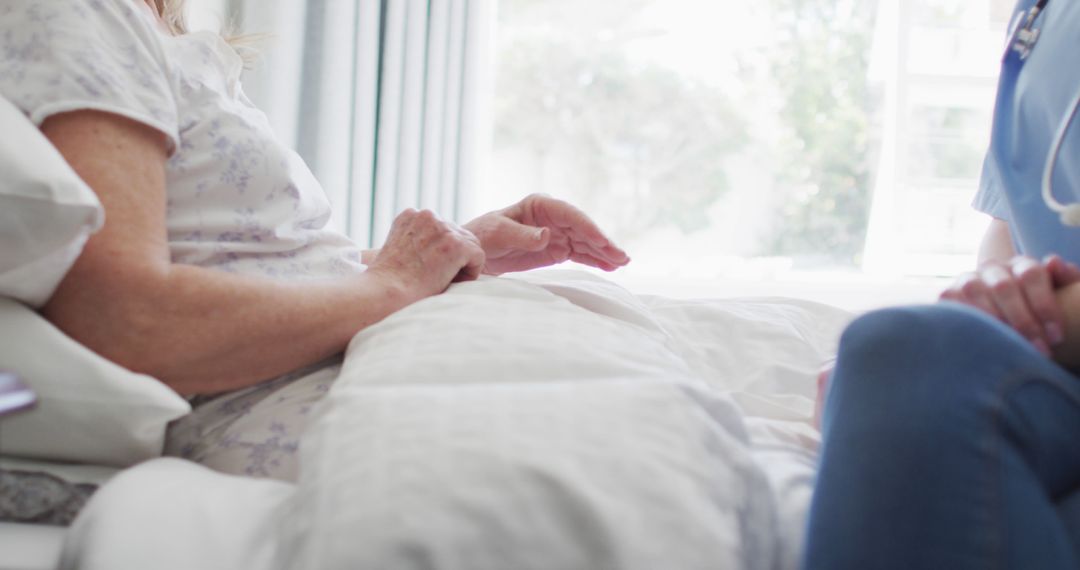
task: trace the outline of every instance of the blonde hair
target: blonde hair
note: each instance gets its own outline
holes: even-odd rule
[[[155,0],[155,4],[166,25],[173,34],[180,35],[187,33],[187,28],[184,9],[185,0]]]
[[[265,34],[241,34],[233,24],[227,22],[220,32],[223,37],[237,52],[244,61],[245,65],[249,67],[253,66],[259,59],[257,44],[269,37]],[[182,35],[188,33],[185,11],[186,0],[154,0],[154,4],[170,32],[175,35]]]

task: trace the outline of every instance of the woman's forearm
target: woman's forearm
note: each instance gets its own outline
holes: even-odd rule
[[[182,394],[211,393],[248,386],[317,361],[342,350],[356,332],[415,301],[444,291],[452,280],[476,276],[484,266],[484,251],[459,228],[438,219],[432,212],[405,211],[395,219],[382,250],[364,257],[370,268],[366,272],[335,280],[288,282],[172,263],[169,239],[167,169],[170,147],[167,134],[147,124],[107,112],[79,110],[50,116],[41,126],[42,132],[99,199],[105,211],[104,228],[88,239],[83,251],[43,310],[46,317],[76,340],[127,368],[155,376]]]
[[[338,281],[280,282],[262,278],[241,276],[190,266],[174,265],[163,271],[113,276],[77,274],[64,282],[45,309],[45,315],[65,332],[98,353],[130,369],[156,377],[181,394],[213,393],[249,386],[342,351],[356,332],[416,300],[400,287],[374,271]]]
[[[155,129],[120,116],[94,111],[77,111],[51,116],[42,126],[42,131],[99,198],[106,212],[104,228],[89,239],[82,253],[44,309],[44,315],[64,331],[93,350],[133,370],[155,376],[182,394],[217,392],[247,386],[316,361],[343,349],[355,332],[413,301],[401,283],[376,270],[338,281],[293,283],[236,275],[210,269],[172,264],[167,235],[166,136]]]
[[[1007,221],[996,219],[991,220],[980,244],[978,255],[978,267],[993,262],[1006,263],[1016,255]]]

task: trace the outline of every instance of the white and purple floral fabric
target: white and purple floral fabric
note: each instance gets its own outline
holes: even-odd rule
[[[170,425],[165,454],[188,459],[226,473],[295,482],[299,471],[298,454],[300,439],[311,419],[313,406],[325,396],[340,373],[341,357],[335,357],[267,382],[219,396],[196,398],[193,402],[193,412]]]
[[[171,155],[166,165],[167,231],[172,262],[243,274],[290,280],[321,279],[361,272],[360,248],[330,225],[330,205],[324,191],[300,157],[276,139],[264,114],[253,106],[241,89],[242,60],[230,45],[213,33],[194,33],[176,37],[161,29],[151,10],[140,0],[4,0],[0,5],[0,92],[39,126],[54,114],[89,109],[118,115],[156,129],[168,137]],[[323,363],[259,385],[215,398],[198,399],[196,412],[173,425],[167,450],[226,472],[284,479],[296,477],[295,450],[311,404],[326,392],[339,367]]]
[[[234,50],[216,34],[201,32],[175,37],[160,29],[148,7],[139,0],[6,0],[0,4],[0,94],[15,104],[38,126],[55,114],[86,109],[116,114],[155,128],[169,137],[172,153],[167,165],[167,231],[173,262],[284,279],[317,279],[363,271],[357,245],[330,226],[330,206],[324,191],[299,156],[276,139],[266,118],[244,95],[240,82],[243,62]]]

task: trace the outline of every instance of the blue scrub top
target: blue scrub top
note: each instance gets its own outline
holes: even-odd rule
[[[1048,153],[1061,123],[1067,116],[1074,98],[1080,89],[1080,0],[1051,0],[1035,24],[1042,32],[1029,58],[1021,62],[1016,55],[1008,54],[1003,64],[997,99],[991,148],[985,161],[980,188],[974,203],[976,209],[1009,222],[1014,241],[1020,253],[1036,257],[1057,253],[1067,260],[1080,264],[1080,229],[1064,226],[1056,213],[1045,204],[1041,196],[1041,182]],[[1080,119],[1076,119],[1065,140],[1055,172],[1054,195],[1063,205],[1080,201]],[[1037,0],[1021,0],[1016,13],[1026,13]]]

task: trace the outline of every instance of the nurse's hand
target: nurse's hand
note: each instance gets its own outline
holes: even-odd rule
[[[534,194],[507,208],[486,214],[466,224],[465,228],[477,236],[486,255],[484,273],[492,275],[534,269],[561,263],[568,260],[610,271],[626,265],[630,260],[625,252],[613,244],[587,215],[569,203],[540,194]]]
[[[1050,357],[1052,349],[1064,341],[1065,315],[1055,296],[1056,290],[1080,281],[1080,268],[1055,255],[1040,261],[1024,256],[1013,257],[1008,263],[993,262],[985,264],[975,272],[963,275],[948,289],[941,294],[940,299],[962,303],[980,309],[1007,324],[1029,340],[1042,353]]]

